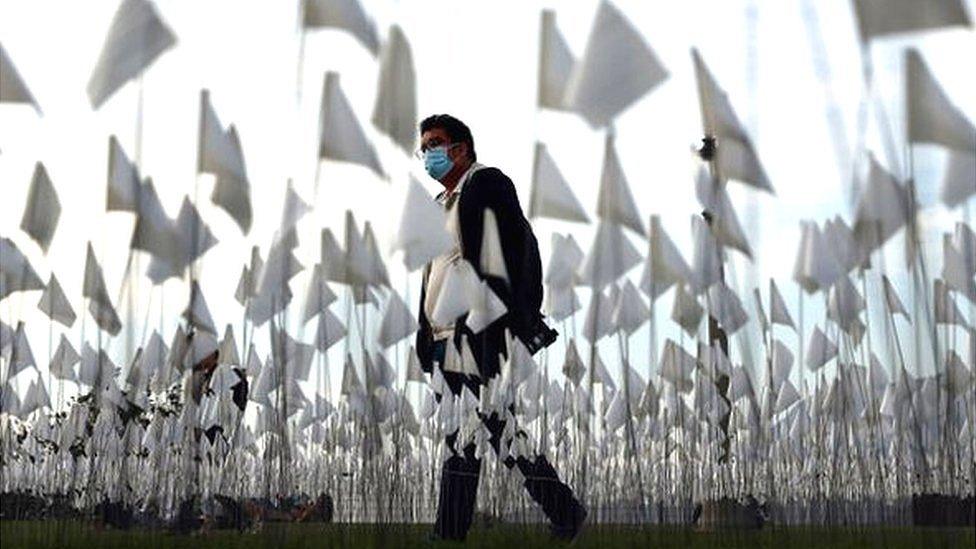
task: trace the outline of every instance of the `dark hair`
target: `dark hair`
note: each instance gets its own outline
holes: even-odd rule
[[[467,156],[472,161],[476,161],[477,157],[471,132],[468,126],[458,119],[448,114],[435,114],[424,119],[420,124],[420,134],[436,128],[444,130],[452,142],[457,143],[463,143],[467,145]]]

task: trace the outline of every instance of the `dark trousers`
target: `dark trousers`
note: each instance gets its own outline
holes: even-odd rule
[[[437,517],[434,528],[436,536],[446,539],[463,540],[471,525],[475,506],[481,466],[481,460],[476,457],[476,446],[471,442],[458,450],[458,431],[447,434],[446,441],[453,455],[443,463]],[[525,478],[524,486],[533,500],[540,505],[556,533],[571,531],[583,511],[582,507],[566,484],[560,481],[557,473],[545,456],[540,454],[531,459],[508,456],[502,461],[509,470],[516,466]],[[466,385],[476,397],[480,396],[481,382],[475,378],[453,372],[442,372],[447,384],[454,396],[460,395]],[[498,454],[506,420],[494,412],[489,415],[478,413],[491,435],[489,442]],[[439,363],[443,362],[445,340],[434,343],[434,359]],[[515,437],[528,437],[523,431],[517,428]]]

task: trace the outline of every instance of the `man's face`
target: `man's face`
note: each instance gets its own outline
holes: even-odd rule
[[[447,154],[453,161],[455,165],[455,169],[460,165],[464,164],[467,157],[467,145],[462,143],[453,143],[444,129],[440,128],[433,128],[422,133],[421,138],[421,144],[420,148],[421,152],[440,146],[453,145],[448,147]]]

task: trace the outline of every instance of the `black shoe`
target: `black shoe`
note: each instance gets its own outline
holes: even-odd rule
[[[460,537],[442,534],[435,530],[432,530],[427,537],[427,542],[433,544],[445,544],[443,543],[451,544],[458,543],[456,544],[464,543],[466,536],[462,536]]]
[[[582,505],[578,504],[574,507],[572,519],[570,523],[566,525],[552,526],[551,531],[553,537],[574,544],[579,538],[583,530],[588,513]]]

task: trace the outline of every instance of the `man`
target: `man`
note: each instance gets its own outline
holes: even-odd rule
[[[416,348],[423,369],[429,373],[436,367],[442,371],[446,384],[454,395],[460,395],[465,386],[478,398],[481,386],[500,372],[500,354],[507,354],[506,331],[521,340],[532,353],[555,340],[556,333],[546,326],[539,311],[542,299],[541,265],[534,235],[522,212],[512,181],[499,170],[478,164],[471,132],[462,121],[442,113],[423,120],[420,126],[421,144],[418,154],[424,161],[426,171],[445,188],[435,199],[447,210],[456,243],[452,249],[430,262],[424,270]],[[495,413],[478,413],[491,434],[490,443],[496,452],[506,443],[504,464],[509,468],[517,467],[525,479],[524,486],[549,518],[554,536],[571,539],[577,536],[587,513],[544,456],[512,458],[508,451],[511,440],[502,441],[507,419]],[[433,533],[437,538],[463,540],[472,522],[481,463],[474,442],[459,448],[458,432],[454,431],[445,438],[451,454],[443,466],[437,517]],[[436,304],[449,271],[465,260],[503,303],[508,312],[476,334],[466,324],[466,313],[445,326],[433,321]],[[496,221],[507,278],[483,272],[480,260],[485,214],[489,209]],[[465,339],[477,363],[477,377],[443,369],[448,344],[460,350]],[[525,432],[515,429],[515,437],[526,438]]]

